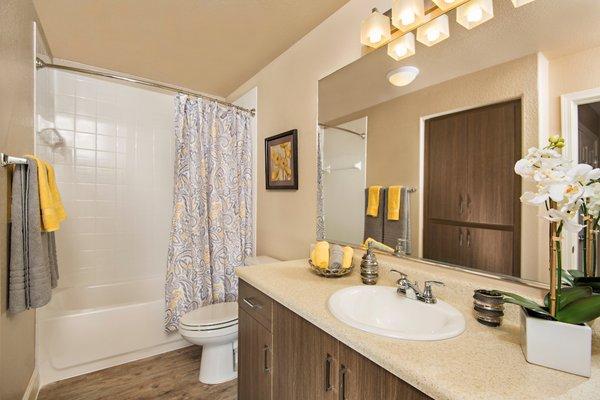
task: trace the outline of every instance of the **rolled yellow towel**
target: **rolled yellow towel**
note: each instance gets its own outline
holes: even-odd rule
[[[378,217],[378,212],[380,200],[380,192],[381,186],[370,186],[368,189],[368,195],[367,216]]]
[[[387,219],[389,220],[398,221],[400,217],[401,200],[402,186],[391,186],[388,188],[387,201]]]
[[[368,248],[370,243],[372,249],[388,252],[393,253],[394,249],[384,244],[377,241],[372,238],[367,238],[364,243],[364,248]]]
[[[327,269],[329,265],[329,243],[326,241],[321,241],[316,243],[313,250],[312,261],[314,265],[320,268]]]
[[[342,267],[344,269],[350,268],[352,265],[353,252],[353,248],[349,247],[350,246],[346,246],[343,248],[343,252]]]

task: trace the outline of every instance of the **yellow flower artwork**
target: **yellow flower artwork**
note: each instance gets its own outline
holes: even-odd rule
[[[290,181],[292,178],[292,172],[291,168],[292,160],[292,151],[291,142],[286,142],[271,146],[271,164],[270,168],[271,174],[271,181],[280,182]]]
[[[266,185],[267,189],[289,189],[296,190],[298,187],[298,169],[297,130],[291,130],[265,139],[266,147]]]

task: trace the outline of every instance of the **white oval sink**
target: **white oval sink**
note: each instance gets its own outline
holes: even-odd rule
[[[395,287],[373,286],[354,286],[339,290],[330,297],[328,303],[329,309],[337,319],[351,326],[364,331],[390,337],[409,340],[430,341],[448,339],[459,335],[465,330],[465,320],[462,314],[452,306],[442,301],[438,300],[436,304],[427,304],[423,302],[409,299],[397,293]]]

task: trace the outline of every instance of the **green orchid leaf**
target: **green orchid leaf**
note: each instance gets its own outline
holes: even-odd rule
[[[542,306],[531,300],[513,293],[507,292],[499,291],[503,296],[503,300],[508,303],[516,304],[525,308],[544,315],[550,315],[548,311]]]
[[[574,270],[572,269],[567,271],[572,277],[577,278],[584,277],[584,273],[583,272],[579,270]]]
[[[600,317],[600,295],[594,295],[573,301],[557,312],[556,319],[561,322],[573,324],[579,324],[591,321],[599,317]]]
[[[565,288],[562,289],[558,298],[557,305],[557,311],[563,308],[570,303],[579,299],[592,296],[592,288],[588,286],[575,286],[577,287]],[[544,299],[544,305],[549,309],[549,292]]]
[[[579,278],[575,278],[574,283],[575,286],[587,286],[591,287],[594,293],[600,293],[600,277],[581,277]]]

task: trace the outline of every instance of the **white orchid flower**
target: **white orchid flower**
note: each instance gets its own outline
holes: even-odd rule
[[[582,184],[586,184],[593,180],[597,180],[600,179],[600,169],[593,167],[587,164],[578,164],[567,171],[567,175],[573,180],[581,182]]]
[[[563,222],[563,228],[567,231],[571,233],[577,233],[585,226],[578,223],[577,215],[575,212],[574,214],[561,211],[554,209],[550,209],[541,214],[544,218],[552,222]]]

